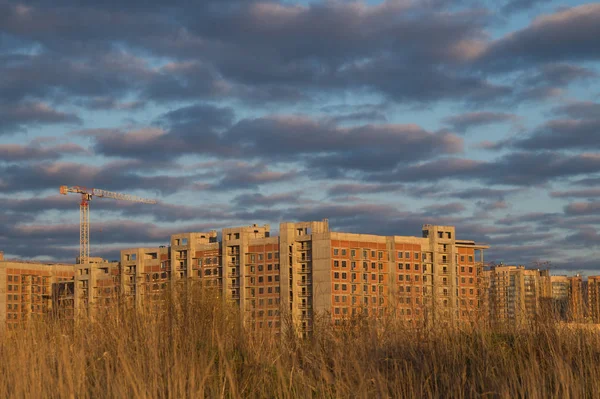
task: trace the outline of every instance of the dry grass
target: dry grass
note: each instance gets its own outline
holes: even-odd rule
[[[580,329],[567,329],[554,325],[535,325],[526,331],[496,332],[480,329],[470,331],[411,329],[391,325],[376,329],[368,323],[357,323],[343,330],[333,330],[324,326],[317,328],[311,340],[299,340],[291,336],[280,339],[271,336],[249,337],[238,325],[236,311],[205,295],[196,295],[190,302],[170,301],[170,308],[158,315],[147,316],[121,311],[119,316],[103,315],[91,322],[80,323],[75,326],[58,322],[42,323],[0,336],[0,397],[35,398],[67,397],[71,398],[102,397],[135,398],[261,397],[409,398],[518,398],[600,398],[600,339],[597,332]]]

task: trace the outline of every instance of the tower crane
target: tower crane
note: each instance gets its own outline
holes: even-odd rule
[[[120,200],[150,204],[156,204],[156,200],[147,199],[127,194],[118,193],[94,188],[90,189],[79,186],[64,186],[60,186],[60,194],[65,195],[69,193],[74,193],[81,194],[80,213],[80,250],[79,263],[83,264],[88,262],[89,258],[89,203],[94,196],[100,198],[110,198]]]

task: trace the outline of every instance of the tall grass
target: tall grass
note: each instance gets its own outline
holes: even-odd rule
[[[30,325],[20,330],[4,332],[0,339],[0,397],[35,398],[65,397],[69,398],[106,397],[131,398],[237,397],[434,398],[551,398],[600,398],[600,338],[597,332],[581,329],[564,328],[556,324],[534,325],[528,330],[495,332],[485,329],[406,328],[393,323],[383,326],[362,321],[334,330],[325,323],[317,323],[313,337],[308,340],[297,339],[292,332],[279,336],[250,334],[241,327],[237,310],[206,294],[197,294],[186,300],[170,299],[162,312],[136,313],[121,309],[117,312],[98,314],[94,319],[75,323],[51,321]]]

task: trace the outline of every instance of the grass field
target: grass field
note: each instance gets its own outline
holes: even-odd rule
[[[167,311],[148,316],[127,312],[99,315],[95,320],[76,324],[49,322],[34,324],[15,332],[4,332],[0,339],[0,397],[35,398],[99,398],[103,397],[136,398],[260,397],[275,398],[299,397],[364,398],[552,398],[600,398],[600,337],[598,332],[584,329],[569,329],[552,324],[533,325],[528,330],[495,332],[487,329],[464,330],[408,328],[392,324],[375,328],[372,323],[358,322],[343,329],[333,330],[324,323],[316,323],[314,336],[309,340],[296,339],[291,333],[282,337],[250,335],[241,329],[235,308],[229,308],[209,296],[196,295],[190,302],[171,301]]]

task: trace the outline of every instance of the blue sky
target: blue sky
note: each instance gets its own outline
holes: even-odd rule
[[[0,248],[9,257],[71,261],[78,253],[78,199],[74,196],[58,196],[59,185],[79,185],[157,198],[158,205],[133,204],[101,199],[92,202],[91,254],[114,259],[121,248],[164,244],[172,233],[268,222],[276,229],[280,221],[329,218],[334,230],[378,234],[419,235],[422,223],[457,225],[457,236],[491,244],[487,260],[528,266],[549,261],[555,273],[600,274],[597,256],[600,243],[600,87],[598,83],[600,48],[600,3],[529,0],[490,2],[462,0],[394,1],[270,1],[210,0],[195,2],[40,1],[0,3]]]

